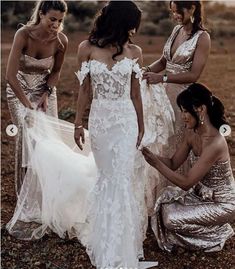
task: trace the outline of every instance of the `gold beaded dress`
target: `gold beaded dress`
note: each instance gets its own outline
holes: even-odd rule
[[[235,184],[229,159],[226,161],[219,161],[214,164],[202,180],[192,188],[186,192],[177,187],[168,186],[158,200],[155,207],[155,212],[152,218],[152,226],[160,248],[168,251],[172,250],[173,246],[180,246],[191,250],[198,249],[202,249],[207,252],[218,251],[222,249],[227,239],[235,234],[230,224],[235,220]],[[198,157],[193,156],[193,163],[196,162]]]
[[[171,51],[172,45],[182,27],[181,25],[177,25],[173,30],[165,45],[163,50],[163,54],[166,60],[166,70],[165,70],[167,74],[176,74],[190,71],[193,63],[194,55],[197,45],[198,40],[200,36],[203,32],[202,30],[197,31],[192,37],[181,44],[177,49],[173,55],[171,55]],[[182,139],[184,130],[184,126],[181,118],[181,114],[180,110],[177,105],[176,100],[178,95],[190,85],[189,83],[180,84],[172,83],[162,83],[163,86],[169,100],[174,111],[175,118],[174,125],[174,133],[168,139],[168,141],[164,147],[163,145],[161,152],[157,152],[154,147],[151,150],[156,153],[163,157],[171,158],[175,152]],[[151,186],[152,192],[147,199],[148,201],[148,210],[150,215],[152,214],[155,202],[165,187],[172,184],[166,178],[159,174],[156,177],[156,170],[151,168],[149,170],[149,185]],[[183,175],[188,169],[189,165],[189,161],[186,161],[185,164],[180,167],[178,171]],[[158,142],[157,138],[155,142],[156,146],[155,147],[158,147]]]
[[[52,56],[46,58],[40,59],[35,58],[22,53],[20,60],[20,65],[17,77],[24,92],[27,98],[36,106],[45,91],[44,89],[44,85],[46,82],[54,63],[54,57]],[[22,125],[24,120],[25,112],[25,108],[16,96],[9,84],[7,84],[6,92],[7,94],[7,99],[12,121],[18,128],[18,132],[16,136],[15,161],[15,186],[17,194],[18,195],[22,184],[25,173],[24,163],[22,163],[22,154],[25,154],[22,151]],[[56,89],[54,88],[52,93],[49,98],[48,105],[47,113],[48,115],[57,117],[57,104]]]

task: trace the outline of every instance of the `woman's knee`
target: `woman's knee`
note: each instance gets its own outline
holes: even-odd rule
[[[178,227],[179,229],[179,224],[176,218],[175,212],[174,214],[172,211],[172,207],[169,205],[164,205],[162,208],[162,217],[163,223],[165,228],[169,230],[177,230]]]

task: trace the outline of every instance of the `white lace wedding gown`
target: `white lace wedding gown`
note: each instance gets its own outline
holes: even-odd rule
[[[91,260],[98,268],[120,268],[118,267],[134,268],[138,268],[138,257],[143,257],[142,244],[142,235],[140,231],[140,220],[132,186],[132,179],[134,171],[134,162],[136,151],[136,145],[138,133],[137,116],[130,95],[131,76],[133,71],[140,75],[140,70],[135,62],[127,57],[113,65],[111,70],[103,63],[95,60],[91,60],[82,64],[81,70],[78,75],[81,85],[85,76],[89,73],[93,92],[93,98],[89,118],[89,130],[91,147],[95,160],[97,166],[98,178],[91,196],[91,205],[88,213],[89,231],[82,242],[87,246],[87,250]]]
[[[23,164],[28,168],[17,203],[14,215],[7,227],[10,233],[22,239],[36,239],[41,237],[50,229],[57,233],[61,238],[67,234],[71,237],[75,236],[84,244],[93,265],[100,269],[125,268],[129,269],[150,267],[157,264],[140,264],[137,259],[143,257],[143,250],[142,245],[145,234],[147,219],[144,193],[146,182],[145,175],[146,165],[140,152],[136,148],[138,129],[136,112],[130,97],[131,83],[131,77],[134,72],[135,77],[141,81],[141,71],[135,59],[124,58],[113,66],[110,71],[104,63],[94,60],[82,63],[81,70],[76,73],[81,85],[86,76],[90,76],[93,93],[93,97],[89,119],[89,135],[86,131],[86,143],[84,151],[80,151],[73,141],[73,125],[46,115],[37,111],[28,111],[24,126],[24,141]],[[148,89],[144,84],[144,112],[149,111],[150,119],[145,127],[147,131],[143,142],[149,144],[160,134],[164,135],[163,131],[157,131],[156,121],[165,122],[165,135],[171,131],[172,118],[170,114],[164,113],[159,117],[161,107],[156,107],[150,101],[154,89]],[[154,91],[157,99],[158,91]],[[159,145],[164,142],[160,141]]]

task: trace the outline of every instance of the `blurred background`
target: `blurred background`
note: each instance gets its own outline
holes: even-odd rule
[[[77,241],[64,241],[53,234],[35,242],[20,242],[8,235],[4,227],[12,215],[16,200],[14,188],[14,139],[7,136],[4,130],[11,121],[6,100],[5,87],[6,89],[5,75],[7,60],[18,23],[27,23],[34,7],[34,1],[1,1],[1,92],[2,146],[1,153],[2,167],[1,171],[2,179],[1,185],[2,219],[2,268],[7,269],[45,268],[56,269],[89,269],[93,268],[84,250]],[[224,104],[226,109],[226,114],[233,132],[227,139],[229,146],[232,162],[233,171],[235,172],[235,107],[234,103],[235,97],[235,1],[203,1],[204,9],[204,21],[213,41],[209,59],[200,79],[200,82],[204,83],[212,90],[213,94],[218,96]],[[65,20],[64,31],[69,40],[68,50],[63,67],[60,80],[57,88],[59,117],[66,120],[73,122],[74,120],[78,86],[74,73],[77,69],[76,58],[77,46],[82,40],[86,39],[91,28],[96,12],[107,2],[103,1],[68,1],[68,13]],[[174,21],[170,18],[169,7],[169,1],[135,1],[143,11],[142,23],[138,33],[132,41],[143,49],[144,65],[150,64],[161,56],[163,47],[174,26]],[[168,254],[159,250],[156,241],[150,231],[145,242],[145,250],[146,258],[150,260],[157,259],[163,269],[235,269],[235,240],[233,239],[228,242],[222,252],[207,254],[200,252],[191,253],[183,250],[176,255]],[[84,118],[87,122],[89,108]]]
[[[203,1],[205,12],[205,20],[211,31],[212,38],[225,37],[235,37],[235,1]],[[152,35],[168,36],[170,33],[174,22],[169,17],[169,1],[135,1],[142,10],[143,14],[142,24],[140,30],[140,34],[154,36]],[[68,5],[68,14],[65,20],[65,32],[89,31],[95,15],[100,8],[104,5],[106,1],[67,1]],[[5,30],[5,27],[15,29],[20,22],[26,23],[31,14],[29,11],[34,8],[34,1],[1,1],[1,20],[2,26]]]

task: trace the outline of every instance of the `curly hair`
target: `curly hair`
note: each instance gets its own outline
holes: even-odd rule
[[[128,31],[134,29],[138,30],[140,24],[141,16],[141,11],[134,2],[130,1],[110,1],[98,14],[95,20],[93,28],[89,36],[89,42],[94,45],[98,47],[103,48],[108,45],[116,46],[117,52],[111,57],[114,59],[123,52],[123,47],[126,42],[129,41],[132,43],[130,39]]]

